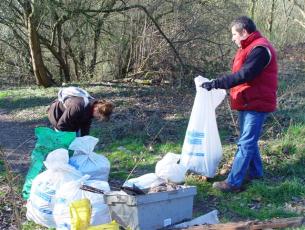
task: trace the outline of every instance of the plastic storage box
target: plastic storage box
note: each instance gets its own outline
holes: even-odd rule
[[[182,221],[192,219],[193,199],[197,192],[195,186],[185,186],[173,191],[153,193],[142,195],[133,196],[129,195],[109,194],[105,194],[105,201],[109,206],[112,218],[125,228],[129,227],[134,230],[156,230]]]

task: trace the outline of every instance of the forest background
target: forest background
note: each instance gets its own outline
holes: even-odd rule
[[[128,1],[108,0],[101,1],[85,0],[5,0],[0,2],[0,42],[1,46],[0,55],[0,78],[2,83],[20,84],[36,84],[46,87],[53,85],[59,85],[65,82],[86,80],[92,82],[126,78],[134,79],[139,78],[169,81],[179,85],[183,82],[190,82],[197,73],[209,77],[214,77],[229,70],[230,62],[235,49],[231,42],[229,24],[236,17],[242,15],[248,15],[254,19],[260,31],[271,40],[279,52],[279,56],[291,46],[304,42],[304,28],[305,24],[304,2],[295,0],[249,0],[245,1],[237,0],[218,1],[214,0],[173,1],[149,0]]]

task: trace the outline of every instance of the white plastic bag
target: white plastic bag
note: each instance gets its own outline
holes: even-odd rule
[[[154,173],[148,173],[136,178],[133,178],[126,181],[123,185],[123,187],[132,188],[135,186],[142,190],[147,190],[154,187],[158,186],[161,184],[166,182],[164,179],[160,178]]]
[[[67,98],[72,97],[82,97],[84,100],[84,106],[86,107],[89,103],[89,99],[93,99],[93,98],[87,91],[83,89],[78,87],[70,86],[71,87],[67,87],[60,89],[60,91],[58,93],[58,100],[64,104],[64,102]]]
[[[168,152],[162,159],[163,160],[158,161],[155,168],[155,172],[157,176],[163,179],[176,183],[182,183],[185,179],[185,174],[187,170],[187,168],[183,165],[178,163],[180,159],[180,155]]]
[[[195,78],[196,89],[197,91],[185,138],[182,150],[181,163],[190,170],[208,177],[214,177],[219,163],[222,157],[222,149],[216,121],[215,109],[223,100],[226,94],[225,90],[221,89],[215,89],[208,91],[200,86],[203,83],[209,80],[200,76],[199,76]]]
[[[94,137],[90,136],[84,136],[82,137],[78,137],[70,144],[69,149],[74,150],[74,155],[70,158],[69,163],[84,174],[90,175],[90,180],[99,180],[108,181],[108,178],[110,170],[110,163],[108,159],[104,156],[100,154],[93,153],[94,148],[98,141],[98,139]]]
[[[85,198],[89,199],[91,204],[92,208],[91,220],[90,225],[98,225],[106,223],[111,222],[111,219],[108,205],[104,203],[104,198],[103,194],[95,193],[87,191],[81,190],[80,187],[84,184],[104,191],[109,193],[110,189],[108,182],[103,181],[89,180],[87,179],[91,176],[85,174],[81,179],[64,184],[56,193],[55,199],[54,210],[53,212],[56,225],[56,229],[67,230],[71,228],[71,222],[70,215],[69,206],[71,202]]]
[[[91,203],[92,207],[91,220],[91,225],[94,225],[93,226],[102,224],[107,223],[111,221],[110,211],[108,206],[105,202],[104,197],[103,195],[89,192],[85,192],[84,194],[83,192],[83,196],[89,199]],[[110,188],[108,182],[104,181],[93,180],[89,180],[84,182],[84,184],[104,191],[106,193],[110,192]]]
[[[69,158],[67,149],[58,149],[49,153],[44,163],[47,169],[47,170],[41,173],[34,179],[32,184],[30,196],[27,203],[27,211],[26,216],[28,220],[31,220],[38,224],[48,227],[55,227],[55,223],[53,217],[53,213],[54,197],[56,192],[64,183],[76,180],[81,178],[82,174],[73,167],[68,164],[68,160]]]
[[[175,227],[173,228],[181,228],[185,229],[197,225],[195,226],[206,224],[217,224],[220,222],[218,218],[218,214],[219,214],[218,210],[214,210],[208,213],[191,220],[191,221],[184,222],[173,226]]]

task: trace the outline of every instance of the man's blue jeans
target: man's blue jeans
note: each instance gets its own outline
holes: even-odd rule
[[[226,181],[232,186],[240,188],[248,170],[248,175],[250,178],[261,177],[263,176],[263,167],[258,145],[258,141],[261,133],[263,124],[267,114],[266,112],[244,111],[238,111],[240,131],[240,137],[237,144],[238,148],[234,159],[231,171],[228,176]]]

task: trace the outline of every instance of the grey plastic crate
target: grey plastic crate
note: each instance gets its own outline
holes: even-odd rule
[[[186,186],[177,190],[167,192],[151,193],[152,194],[134,196],[128,195],[113,195],[111,194],[105,195],[105,199],[110,209],[112,218],[124,227],[129,227],[134,230],[155,230],[192,218],[193,199],[197,192],[195,186]]]

